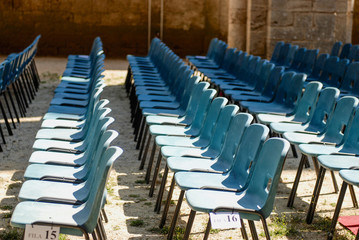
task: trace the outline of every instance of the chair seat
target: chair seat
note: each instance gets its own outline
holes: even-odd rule
[[[259,204],[265,202],[265,201],[256,196],[249,193],[240,193],[221,191],[207,190],[191,189],[187,191],[185,195],[187,203],[193,210],[207,213],[211,212],[218,207],[225,207],[233,209],[244,209],[259,210],[263,207]],[[244,218],[251,220],[259,220],[259,217],[254,215],[239,214]]]
[[[278,122],[274,122],[270,124],[271,129],[275,132],[281,134],[282,134],[286,132],[307,131],[309,132],[318,133],[319,135],[319,130],[316,128],[307,124],[293,123]]]
[[[192,122],[190,118],[191,117],[178,117],[166,116],[154,115],[150,115],[146,117],[146,123],[150,125],[157,124],[164,124],[168,123],[175,124],[185,124],[187,125],[191,123]]]
[[[81,226],[86,220],[87,214],[81,214],[84,209],[85,205],[77,205],[59,204],[39,202],[27,201],[26,202],[22,202],[17,205],[12,215],[11,221],[11,225],[14,227],[25,228],[25,224],[31,224],[35,222],[47,222],[55,224],[60,222],[60,224],[65,223],[71,226]],[[82,234],[81,230],[70,228],[65,228],[61,227],[60,230],[61,233],[81,236]]]
[[[260,123],[268,125],[272,123],[284,122],[295,121],[294,117],[293,115],[289,116],[280,115],[272,114],[259,114],[258,113],[257,118]],[[296,124],[295,122],[294,124]]]
[[[241,181],[234,176],[234,174],[230,174],[226,173],[222,174],[217,173],[199,172],[176,172],[175,177],[176,184],[183,190],[194,189],[199,189],[205,187],[220,188],[227,189],[240,189],[244,187],[245,182]]]
[[[76,154],[60,152],[37,151],[34,151],[31,155],[29,159],[29,163],[32,164],[50,164],[63,165],[76,166],[80,166],[86,163],[87,159],[87,155],[83,153]]]
[[[199,157],[213,158],[217,157],[219,154],[219,152],[213,149],[205,148],[193,148],[183,147],[169,146],[165,146],[161,148],[161,153],[164,158],[167,158],[172,156],[176,156],[180,157],[181,156],[196,157],[201,158]]]
[[[65,141],[79,141],[83,140],[86,136],[87,131],[85,131],[82,129],[40,129],[37,133],[35,137],[37,139],[55,139]]]
[[[159,136],[157,135],[171,135],[182,136],[189,135],[191,136],[199,133],[199,129],[198,132],[193,129],[190,127],[179,126],[161,125],[151,125],[149,129],[151,135]]]
[[[359,158],[355,156],[341,155],[320,155],[318,158],[318,163],[319,161],[320,165],[327,169],[335,171],[338,171],[342,169],[347,169],[350,167],[359,165]]]
[[[81,183],[73,183],[57,182],[47,181],[33,180],[29,180],[24,182],[20,190],[18,197],[20,201],[42,201],[40,200],[47,201],[44,199],[58,199],[57,203],[58,202],[65,202],[65,200],[73,203],[78,202],[85,202],[87,199],[89,194],[89,190],[85,182]]]
[[[81,180],[86,178],[88,171],[86,170],[88,169],[83,166],[78,167],[74,166],[63,166],[59,165],[41,164],[30,164],[26,169],[24,175],[24,179],[29,180],[31,179],[38,180],[42,179],[44,177],[49,176],[61,179],[61,178],[71,180],[69,179],[77,180],[75,179]]]
[[[338,144],[341,139],[334,139],[326,137],[322,135],[308,134],[304,133],[292,132],[286,132],[283,134],[284,138],[285,138],[293,144],[299,145],[300,144],[308,143],[313,142],[328,142],[336,144]]]
[[[190,147],[207,147],[210,141],[205,139],[202,139],[198,137],[185,137],[167,136],[157,136],[156,139],[156,144],[159,146],[171,146]]]
[[[210,159],[191,157],[169,157],[167,160],[167,164],[170,170],[174,172],[185,171],[189,171],[193,169],[200,169],[204,171],[208,170],[209,171],[218,171],[223,172],[228,171],[231,166],[226,165],[221,162],[217,161],[217,159]]]
[[[32,148],[36,151],[38,150],[47,151],[52,149],[63,149],[63,151],[72,151],[81,152],[85,151],[86,147],[86,145],[82,142],[84,141],[78,142],[73,142],[57,140],[41,139],[37,139],[39,140],[35,140],[35,141]]]
[[[355,186],[359,186],[359,177],[358,170],[341,170],[339,173],[343,180],[350,184]]]

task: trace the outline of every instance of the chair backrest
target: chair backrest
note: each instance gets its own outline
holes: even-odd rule
[[[290,67],[293,60],[296,52],[299,47],[298,45],[292,45],[291,47],[290,45],[290,49],[289,47],[288,53],[284,61],[284,62],[283,66],[288,67]]]
[[[358,61],[359,59],[359,45],[353,45],[350,50],[349,54],[348,54],[347,58],[350,62],[354,61]]]
[[[341,61],[338,57],[332,56],[325,60],[325,62],[322,71],[318,80],[319,81],[333,87],[338,87],[340,86],[346,70],[348,63],[349,65],[349,60],[347,59],[341,59]]]
[[[303,95],[300,97],[294,117],[293,121],[296,121],[305,123],[309,121],[314,112],[315,106],[317,102],[318,97],[323,85],[322,83],[315,81],[310,82],[306,85]]]
[[[235,115],[239,110],[239,106],[237,105],[230,104],[230,105],[225,106],[221,112],[217,120],[212,138],[209,145],[209,148],[218,152],[219,153],[222,149],[226,134],[227,134],[229,126],[231,121]]]
[[[200,131],[200,138],[209,142],[212,138],[214,135],[215,127],[218,119],[223,109],[228,102],[229,101],[225,98],[221,97],[216,97],[212,102],[206,114],[205,120],[203,124],[203,126]]]
[[[277,189],[285,159],[290,146],[289,142],[284,139],[278,138],[269,138],[263,145],[260,151],[255,164],[251,170],[253,171],[251,175],[247,189],[245,190],[245,194],[249,196],[253,196],[253,201],[256,201],[257,206],[264,218],[267,218],[273,210],[273,206]]]
[[[259,124],[253,124],[246,128],[243,134],[242,139],[236,151],[234,159],[233,166],[230,171],[230,174],[234,176],[238,183],[238,189],[242,189],[249,183],[248,181],[251,171],[250,171],[255,164],[256,157],[260,150],[263,144],[267,138],[269,133],[269,129],[265,125]]]
[[[342,45],[342,42],[338,41],[334,43],[331,50],[330,56],[339,56],[339,52]]]
[[[302,91],[303,85],[304,82],[306,78],[306,74],[297,74],[293,72],[285,72],[283,75],[274,99],[274,102],[285,106],[289,108],[293,108],[297,105],[297,101]]]
[[[278,42],[277,42],[275,46],[271,57],[270,62],[276,63],[278,60],[281,47],[284,45],[284,42],[280,41]]]
[[[219,40],[217,39],[219,38],[213,38],[210,42],[207,52],[207,53],[206,57],[210,59],[213,59],[214,57],[215,52],[214,51],[217,45]]]
[[[87,232],[92,233],[97,224],[97,222],[99,215],[103,199],[103,196],[106,184],[113,164],[123,152],[119,147],[109,147],[106,151],[100,160],[106,162],[106,164],[101,170],[105,173],[100,180],[94,185],[89,197],[85,204],[85,207],[75,216],[72,218],[78,218],[80,224]]]
[[[208,82],[197,82],[199,83],[195,83],[189,99],[188,104],[185,115],[186,119],[193,119],[200,104],[199,105],[200,98],[204,92],[204,91],[208,89],[210,85]]]
[[[289,68],[291,69],[289,70],[294,70],[298,71],[300,64],[304,61],[304,57],[307,50],[305,50],[307,49],[303,47],[296,50],[296,51],[294,55],[294,57]]]
[[[216,62],[218,66],[221,66],[222,64],[223,59],[225,54],[225,52],[228,46],[225,42],[220,40],[219,43],[219,45],[216,50],[216,53],[214,61]]]
[[[328,87],[324,89],[323,89],[320,94],[312,116],[309,124],[309,128],[313,128],[318,130],[316,131],[323,131],[325,128],[329,117],[332,113],[340,93],[338,89],[333,87]]]
[[[241,77],[240,79],[248,83],[248,84],[253,86],[256,83],[252,80],[255,78],[256,67],[260,60],[260,58],[259,56],[255,56],[249,60],[248,67],[244,73],[244,75],[239,76]]]
[[[221,68],[227,71],[228,72],[230,72],[232,67],[234,63],[235,55],[236,48],[229,48],[227,49],[226,49],[221,66]]]
[[[359,96],[359,62],[352,62],[348,67],[343,79],[340,89]]]
[[[272,73],[274,68],[275,68],[275,64],[270,62],[264,61],[263,60],[260,72],[255,78],[255,82],[256,84],[254,90],[257,92],[261,92],[269,79],[269,78]],[[259,62],[258,66],[260,64]]]
[[[253,120],[253,116],[251,114],[245,113],[237,113],[232,119],[229,128],[225,137],[225,140],[220,154],[218,158],[218,161],[222,167],[223,169],[224,165],[228,171],[232,166],[233,163],[236,150],[241,141],[244,132],[246,128],[250,125]]]
[[[291,44],[289,43],[285,43],[281,48],[279,53],[279,57],[276,63],[274,64],[282,66],[285,64],[286,57],[288,56],[290,48],[291,48]]]
[[[303,60],[299,65],[298,69],[298,73],[299,72],[305,73],[309,75],[312,73],[319,51],[318,49],[313,49],[311,50],[307,50],[304,55]]]
[[[329,141],[338,144],[342,142],[345,131],[352,118],[359,101],[356,97],[346,96],[340,99],[337,103],[333,113],[328,120],[328,123],[324,134],[325,136],[323,141]]]
[[[272,70],[263,88],[262,93],[263,96],[270,97],[272,100],[274,97],[276,92],[281,81],[281,77],[285,69],[283,66],[278,66],[273,69]]]
[[[230,73],[237,77],[238,76],[241,74],[241,71],[243,67],[243,64],[247,64],[246,66],[248,66],[248,58],[247,59],[248,54],[245,52],[241,51],[237,53],[238,55],[236,59],[236,62],[232,72]]]
[[[351,150],[356,149],[358,152],[359,150],[359,130],[358,132],[359,126],[359,109],[358,107],[355,111],[353,119],[345,132],[344,140],[344,144],[343,149],[349,149]]]
[[[352,44],[351,43],[347,43],[343,45],[340,55],[339,54],[340,59],[343,59],[348,57],[350,50],[352,46]]]
[[[319,78],[321,72],[324,66],[324,64],[327,58],[329,58],[329,54],[320,54],[316,60],[315,64],[310,75],[310,77],[315,78]]]
[[[212,101],[213,98],[217,92],[213,89],[207,89],[202,95],[199,101],[199,105],[196,112],[195,117],[194,115],[193,121],[191,125],[191,129],[196,129],[200,130],[201,129],[205,119],[207,118],[207,115],[210,107],[213,103],[213,101],[215,101],[216,105],[218,101],[221,106],[222,104],[226,104],[228,100],[226,99],[216,100],[217,98]]]

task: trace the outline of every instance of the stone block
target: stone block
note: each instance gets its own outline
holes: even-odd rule
[[[338,0],[315,0],[313,4],[313,10],[319,12],[335,12],[336,10],[336,1]]]
[[[294,17],[292,12],[286,11],[272,11],[271,16],[271,26],[289,26],[293,25],[293,23]]]
[[[305,28],[312,28],[313,24],[313,13],[295,13],[294,16],[294,27]]]
[[[266,29],[267,25],[267,11],[263,10],[256,9],[251,12],[251,30],[254,31],[262,31]]]
[[[299,40],[304,40],[305,38],[305,34],[306,30],[304,29],[300,29],[292,27],[272,27],[271,30],[271,39],[273,39],[275,41],[284,41],[289,42]]]
[[[301,12],[303,11],[308,12],[312,11],[312,0],[288,0],[288,5],[287,3],[286,9],[289,9],[287,10],[297,12]]]

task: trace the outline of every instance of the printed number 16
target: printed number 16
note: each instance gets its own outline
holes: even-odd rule
[[[230,221],[236,222],[239,220],[237,218],[234,214],[232,217],[229,215],[226,217],[228,218],[228,222],[232,222]]]

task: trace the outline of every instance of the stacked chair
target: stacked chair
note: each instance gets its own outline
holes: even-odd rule
[[[90,239],[90,233],[94,239],[107,239],[102,219],[107,219],[104,207],[106,200],[106,193],[105,186],[114,161],[121,155],[122,151],[119,147],[109,146],[118,135],[116,131],[108,130],[109,125],[115,120],[107,115],[112,111],[106,107],[109,101],[104,99],[99,99],[105,85],[102,78],[104,55],[100,38],[95,38],[91,51],[89,55],[69,55],[67,65],[60,83],[56,89],[48,111],[44,117],[41,128],[38,132],[33,147],[34,151],[30,157],[29,163],[24,176],[25,180],[18,195],[20,202],[16,207],[11,218],[11,226],[23,228],[27,225],[40,225],[59,226],[61,233],[80,236]]]
[[[33,42],[20,53],[13,53],[8,56],[5,61],[0,64],[0,106],[1,114],[4,120],[7,131],[9,135],[14,135],[10,125],[15,129],[16,127],[15,118],[18,124],[20,122],[20,118],[26,116],[26,110],[34,98],[39,87],[40,81],[35,62],[35,56],[37,52],[37,47],[40,35],[35,38]],[[5,135],[0,125],[0,134],[2,139],[2,143],[6,145]],[[0,152],[2,148],[0,144]]]

